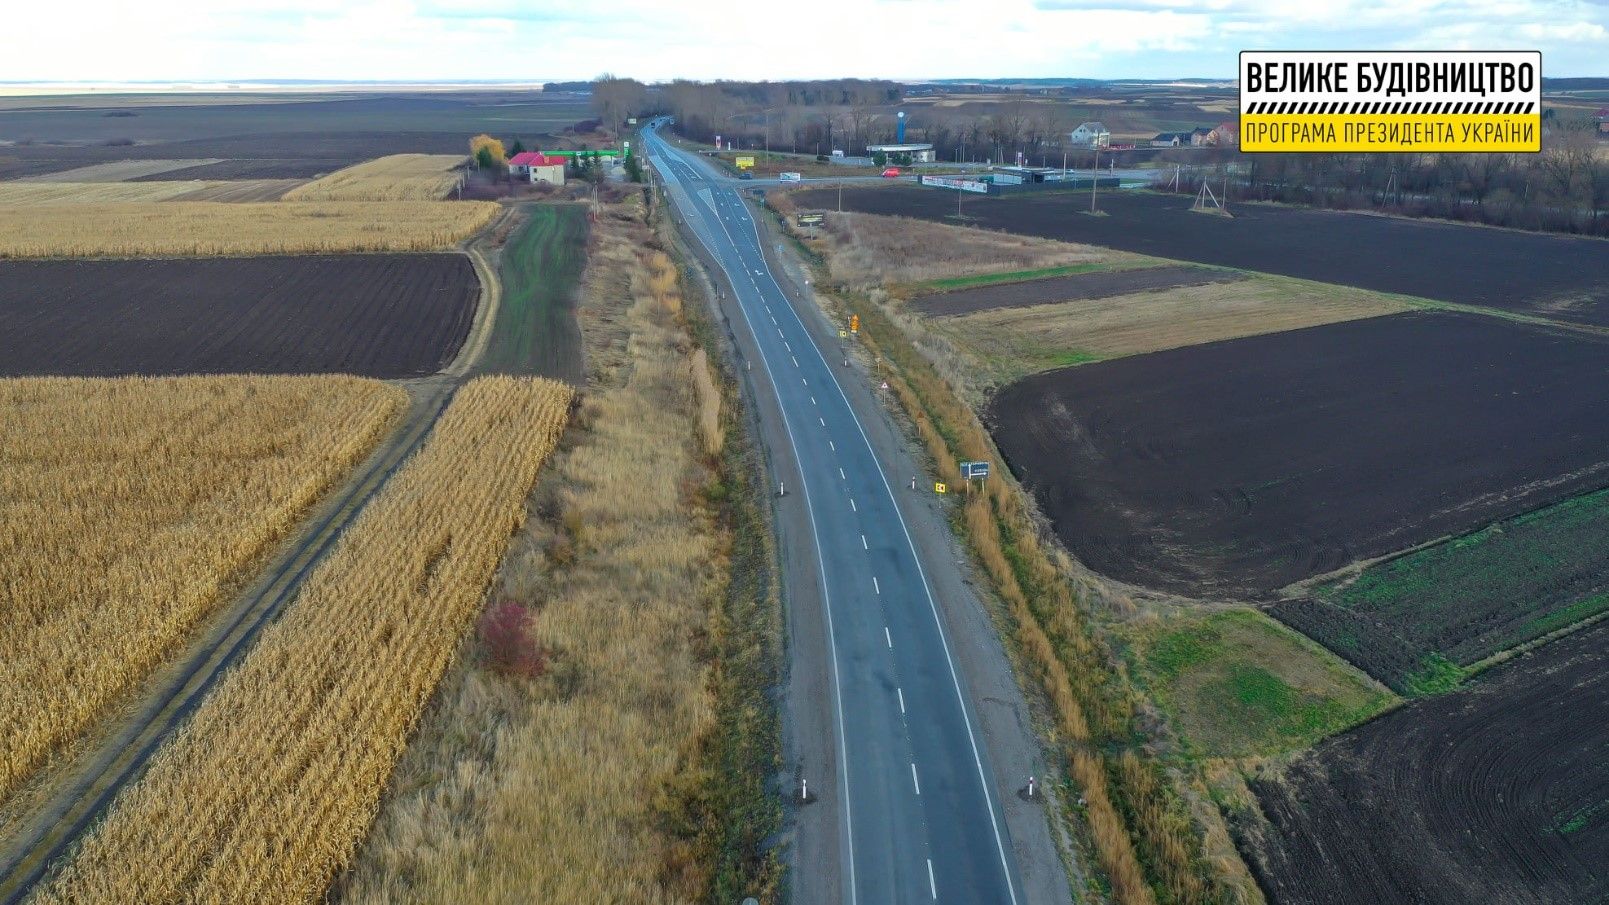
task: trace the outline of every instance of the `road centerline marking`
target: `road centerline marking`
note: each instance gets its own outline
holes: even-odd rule
[[[920,785],[916,765],[913,761],[911,764],[911,772],[915,794],[919,796],[921,795]]]
[[[902,692],[902,688],[897,687],[896,690],[901,714],[906,715],[906,708]]]
[[[892,650],[892,641],[890,632],[886,624],[884,628],[885,635],[885,639],[888,649]]]
[[[878,580],[876,576],[873,576],[874,592],[880,596],[880,585]]]
[[[927,858],[927,868],[930,885],[930,894],[932,899],[937,900],[936,885],[931,858]]]

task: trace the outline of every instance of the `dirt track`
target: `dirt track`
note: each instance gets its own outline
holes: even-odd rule
[[[1231,204],[1233,220],[1189,212],[1190,198],[1116,191],[1101,198],[1102,218],[1082,215],[1089,198],[1052,194],[972,199],[965,210],[971,225],[1101,246],[1162,257],[1271,273],[1445,301],[1523,311],[1559,319],[1609,325],[1609,242],[1369,215],[1252,204]],[[954,222],[954,194],[914,187],[845,188],[843,209]],[[837,191],[813,190],[794,195],[798,207],[831,209],[837,205]]]
[[[1609,730],[1609,625],[1608,621],[1551,644],[1515,662],[1494,669],[1472,688],[1410,705],[1322,745],[1285,769],[1283,777],[1253,783],[1269,822],[1265,839],[1248,832],[1265,890],[1274,904],[1349,905],[1362,902],[1475,903],[1574,905],[1609,900]]]
[[[1538,328],[1477,315],[1426,312],[1395,315],[1184,348],[1034,375],[1003,389],[985,415],[1011,468],[1035,494],[1065,544],[1093,569],[1126,581],[1189,594],[1261,594],[1307,577],[1544,505],[1609,481],[1609,399],[1601,390],[1609,369],[1609,341],[1574,331]]]
[[[1075,300],[1097,299],[1134,293],[1241,280],[1244,276],[1235,272],[1187,266],[1166,266],[1162,267],[1089,273],[1049,279],[979,287],[923,296],[912,300],[910,307],[929,316],[950,316],[1008,307],[1023,307]]]

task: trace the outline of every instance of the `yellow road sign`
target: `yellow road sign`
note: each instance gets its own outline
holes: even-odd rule
[[[935,492],[941,494],[947,493],[948,489],[947,484],[940,482],[936,482],[934,485]]]
[[[840,338],[846,338],[848,335],[847,331],[840,329],[839,334]]]

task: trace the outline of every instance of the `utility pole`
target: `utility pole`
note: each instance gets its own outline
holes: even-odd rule
[[[1092,149],[1094,156],[1094,164],[1092,168],[1092,181],[1091,206],[1090,211],[1092,214],[1096,212],[1096,189],[1098,182],[1098,145],[1092,145]]]
[[[962,199],[964,194],[961,181],[962,177],[958,175],[957,178],[957,215],[958,219],[962,219]]]
[[[843,183],[840,181],[838,185],[838,207],[837,205],[838,212],[842,212],[842,201]]]

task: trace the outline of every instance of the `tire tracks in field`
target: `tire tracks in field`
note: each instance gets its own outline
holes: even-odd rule
[[[230,667],[249,651],[258,634],[294,599],[305,579],[384,484],[419,447],[463,381],[447,375],[407,381],[411,404],[400,425],[363,463],[339,491],[329,496],[304,523],[299,536],[283,545],[257,579],[177,659],[149,682],[150,693],[137,703],[123,724],[68,763],[44,800],[19,819],[11,838],[0,844],[0,904],[19,904],[104,813],[122,789],[138,780],[148,762]]]
[[[481,295],[473,323],[456,357],[434,376],[390,381],[407,390],[411,403],[401,422],[337,490],[326,495],[250,584],[175,657],[145,684],[146,694],[102,722],[101,729],[55,771],[44,791],[13,814],[0,843],[0,905],[16,905],[26,899],[106,812],[120,791],[143,776],[145,766],[202,701],[218,680],[250,650],[260,632],[296,597],[303,582],[388,480],[419,448],[458,390],[472,375],[494,333],[504,294],[496,258],[488,254],[488,242],[505,225],[518,220],[517,209],[509,207],[476,237],[460,246],[480,277]]]
[[[258,634],[294,599],[302,583],[377,492],[420,445],[484,351],[497,318],[502,292],[497,270],[489,261],[482,241],[514,217],[509,207],[479,235],[459,249],[469,258],[481,283],[481,295],[472,326],[456,356],[436,376],[396,381],[409,392],[410,407],[401,422],[353,472],[344,485],[317,505],[293,538],[285,542],[256,579],[173,660],[147,682],[147,693],[126,712],[109,718],[98,735],[61,768],[39,800],[25,805],[0,843],[0,905],[21,903],[107,810],[119,792],[143,775],[144,767],[229,668],[250,649]]]

